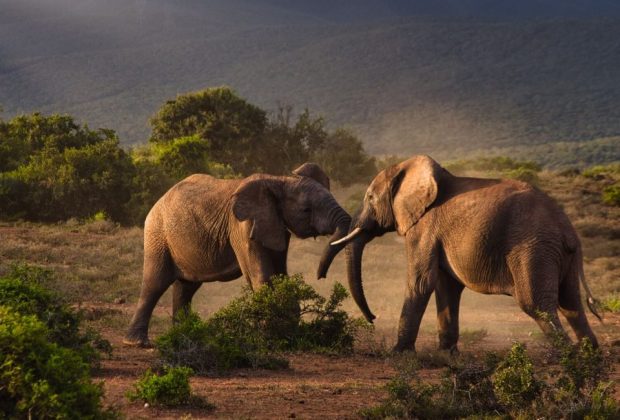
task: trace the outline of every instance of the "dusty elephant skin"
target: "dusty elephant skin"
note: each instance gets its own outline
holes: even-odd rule
[[[287,255],[291,233],[300,238],[332,234],[332,241],[341,238],[347,234],[351,218],[338,204],[329,191],[329,178],[316,164],[306,163],[294,171],[292,176],[253,175],[244,179],[223,180],[200,174],[192,175],[172,187],[153,207],[146,218],[144,230],[144,270],[139,301],[124,342],[129,345],[148,346],[148,325],[155,305],[164,292],[173,285],[173,314],[190,305],[193,296],[203,282],[228,281],[245,276],[253,290],[268,283],[272,275],[287,273]],[[323,253],[318,270],[318,278],[325,277],[330,263],[344,245],[328,245]]]
[[[521,181],[455,177],[428,156],[414,156],[408,160],[388,168],[377,175],[367,190],[361,210],[352,222],[349,235],[337,243],[348,243],[346,250],[349,283],[353,297],[367,319],[371,322],[374,317],[367,305],[362,285],[361,262],[364,246],[375,237],[394,231],[405,238],[408,266],[406,295],[400,318],[396,350],[413,350],[422,318],[431,294],[435,291],[440,348],[456,350],[459,333],[458,317],[461,294],[464,287],[483,294],[503,294],[513,296],[525,313],[533,318],[548,337],[557,331],[565,335],[556,312],[559,308],[579,338],[588,337],[596,347],[597,341],[588,323],[580,297],[580,279],[587,294],[589,308],[598,316],[592,306],[593,299],[584,278],[580,241],[567,216],[553,200],[541,191]]]

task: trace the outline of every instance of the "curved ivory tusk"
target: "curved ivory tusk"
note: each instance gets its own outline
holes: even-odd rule
[[[362,229],[358,227],[357,227],[346,236],[342,238],[331,243],[332,246],[341,244],[347,242],[348,242],[353,239],[359,234],[361,233]]]

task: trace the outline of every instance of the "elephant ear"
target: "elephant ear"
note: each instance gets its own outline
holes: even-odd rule
[[[329,178],[325,173],[320,167],[320,166],[314,163],[305,163],[293,171],[293,174],[306,177],[311,178],[316,181],[322,185],[328,190],[330,190],[330,182]]]
[[[276,251],[284,251],[286,248],[286,228],[278,212],[278,201],[273,182],[259,177],[250,177],[243,182],[233,194],[232,212],[239,221],[250,220],[252,224],[250,238],[261,243],[263,246]]]
[[[394,168],[394,173],[391,184],[391,193],[393,205],[393,209],[397,230],[400,235],[404,235],[418,221],[437,198],[438,190],[437,180],[439,171],[441,168],[434,160],[427,156],[418,156],[401,163]]]

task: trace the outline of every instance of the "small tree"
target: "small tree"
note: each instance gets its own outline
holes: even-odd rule
[[[0,163],[5,172],[0,172],[0,215],[11,218],[22,218],[38,221],[50,221],[65,220],[71,217],[87,217],[102,210],[116,220],[122,221],[124,217],[124,204],[129,198],[134,168],[130,158],[120,146],[115,133],[110,130],[91,131],[87,126],[78,126],[71,117],[55,115],[46,117],[36,113],[29,116],[20,116],[2,124],[0,143],[6,154]]]
[[[177,96],[174,100],[167,101],[150,121],[152,128],[152,134],[149,141],[153,143],[169,143],[178,138],[196,136],[207,144],[214,160],[220,162],[231,165],[234,170],[245,174],[250,173],[252,169],[251,155],[247,152],[253,149],[253,145],[263,134],[266,124],[266,113],[258,107],[249,103],[240,97],[231,89],[227,87],[218,87]]]

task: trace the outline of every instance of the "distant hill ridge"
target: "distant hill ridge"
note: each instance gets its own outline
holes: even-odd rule
[[[147,120],[164,101],[180,93],[223,84],[233,86],[242,96],[269,110],[282,103],[324,114],[331,125],[347,125],[354,129],[373,153],[392,154],[532,146],[552,142],[583,141],[620,134],[620,2],[599,0],[546,1],[466,0],[435,1],[373,0],[346,1],[258,0],[136,0],[132,1],[60,0],[0,0],[0,100],[5,116],[36,110],[73,114],[93,127],[115,128],[124,143],[138,143],[148,138]]]

